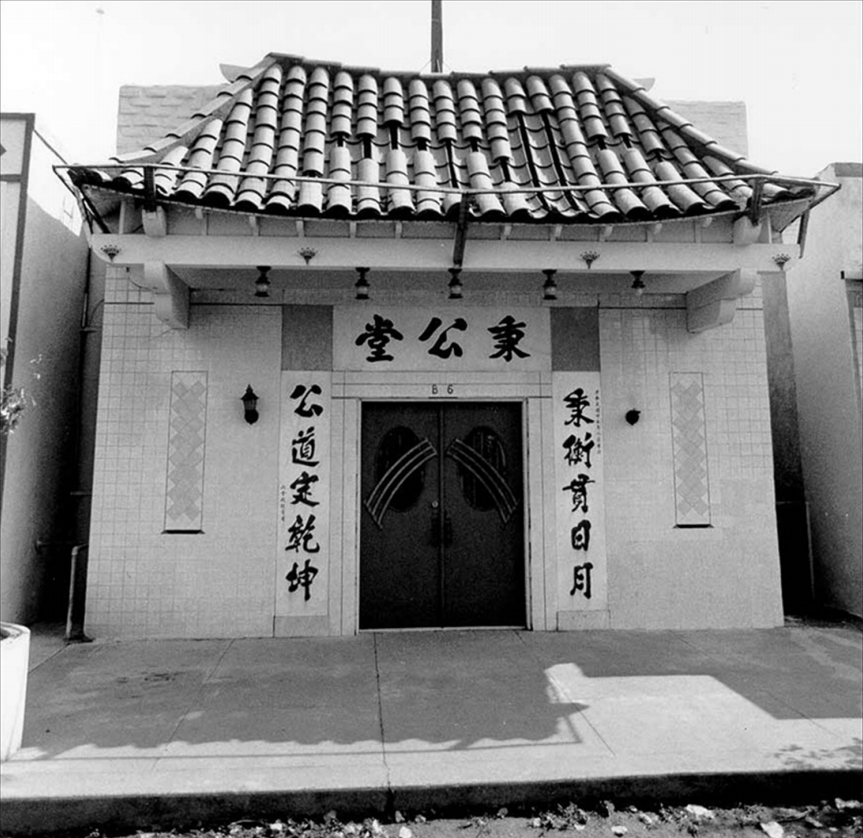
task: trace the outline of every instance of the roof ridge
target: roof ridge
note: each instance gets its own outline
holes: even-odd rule
[[[351,73],[366,73],[375,75],[415,79],[471,79],[492,77],[551,74],[563,72],[586,71],[599,71],[611,66],[606,63],[564,64],[551,67],[535,67],[525,66],[520,68],[480,71],[454,70],[444,73],[436,73],[422,70],[386,69],[371,65],[353,65],[334,60],[316,59],[296,54],[270,51],[264,58],[278,61],[284,68],[289,64],[298,64],[305,67],[317,67]],[[242,71],[242,66],[225,64],[219,67],[228,79],[232,79],[232,74]]]

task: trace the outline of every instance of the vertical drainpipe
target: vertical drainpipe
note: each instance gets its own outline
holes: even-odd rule
[[[100,333],[99,327],[93,325],[96,314],[104,302],[104,287],[96,295],[98,299],[93,307],[93,261],[92,250],[88,248],[86,267],[86,281],[80,331],[77,390],[78,398],[76,417],[75,487],[69,494],[76,503],[74,513],[70,572],[66,624],[66,642],[85,642],[89,640],[84,633],[84,622],[88,550],[92,493],[93,453],[95,436],[94,415],[98,393],[91,393],[89,386],[93,377],[92,370],[98,371],[99,347],[89,338]]]

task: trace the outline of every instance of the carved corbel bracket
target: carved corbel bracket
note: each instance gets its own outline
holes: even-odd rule
[[[761,236],[762,228],[762,223],[759,221],[754,222],[747,214],[737,219],[733,225],[733,243],[737,246],[746,246],[758,242]]]
[[[687,330],[693,334],[730,323],[733,319],[739,299],[751,293],[754,288],[758,276],[757,271],[749,269],[741,269],[720,277],[687,293],[686,297],[687,309]]]
[[[162,207],[155,207],[152,211],[142,210],[142,219],[144,231],[147,236],[154,237],[163,237],[167,235],[167,222],[165,212]]]
[[[156,317],[173,329],[189,329],[190,289],[181,279],[162,262],[145,262],[143,273],[144,284],[152,291]]]

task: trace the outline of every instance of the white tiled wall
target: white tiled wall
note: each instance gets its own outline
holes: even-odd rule
[[[278,306],[193,305],[189,330],[170,330],[155,317],[148,293],[134,288],[121,270],[112,269],[106,302],[87,610],[87,632],[94,637],[271,636],[273,627],[278,511],[279,388],[281,359],[281,310]],[[603,402],[608,572],[608,624],[613,628],[668,628],[778,625],[782,619],[775,523],[764,334],[758,295],[746,299],[730,325],[696,335],[688,334],[683,297],[617,296],[600,299],[601,383]],[[164,534],[166,480],[172,374],[194,371],[206,384],[206,457],[204,463],[202,533]],[[692,529],[676,527],[670,375],[699,373],[703,388],[711,526]],[[254,426],[244,423],[240,398],[250,383],[259,396],[260,419]],[[641,420],[632,427],[623,418],[631,407],[641,411]],[[557,557],[550,555],[545,558],[550,572]]]
[[[697,335],[686,332],[686,309],[605,309],[600,316],[602,387],[604,393],[610,625],[629,628],[754,626],[779,625],[782,619],[776,537],[767,378],[762,314],[757,300],[747,300],[752,307],[738,310],[732,323]],[[711,528],[683,529],[675,527],[674,487],[669,374],[700,373],[703,377],[711,514]],[[642,411],[639,423],[631,427],[622,418],[631,407]]]
[[[189,331],[170,330],[154,316],[147,292],[139,292],[124,279],[110,280],[105,315],[88,586],[87,629],[90,636],[256,636],[272,634],[278,422],[281,321],[279,308],[195,306]],[[172,372],[186,370],[207,371],[208,433],[204,471],[203,534],[164,534],[166,474]],[[244,422],[240,398],[250,382],[260,397],[260,420],[253,427]]]

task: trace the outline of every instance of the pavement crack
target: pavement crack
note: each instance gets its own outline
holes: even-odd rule
[[[227,643],[221,653],[203,677],[198,688],[190,698],[168,736],[167,740],[150,769],[153,772],[165,755],[169,747],[173,743],[177,733],[196,703],[199,702],[205,688],[235,641],[231,639]]]
[[[213,674],[217,671],[228,652],[235,643],[235,639],[230,639],[223,650],[202,680],[201,685],[201,689],[209,682]]]
[[[385,771],[386,783],[386,793],[388,804],[391,803],[394,797],[394,791],[392,787],[390,768],[387,757],[387,751],[382,697],[381,678],[378,654],[378,635],[376,631],[373,635],[373,643],[376,685],[378,704],[379,728],[382,751],[382,758]]]

